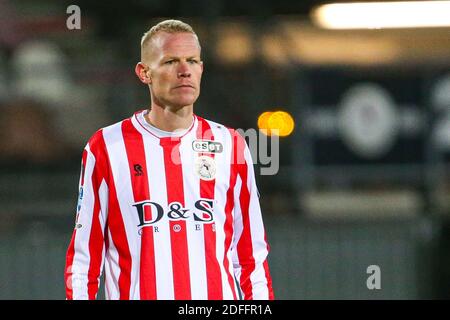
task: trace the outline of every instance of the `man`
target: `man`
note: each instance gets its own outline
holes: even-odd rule
[[[136,112],[132,117],[100,130],[93,135],[83,151],[77,221],[67,253],[65,276],[67,299],[96,299],[101,271],[105,269],[105,290],[107,299],[274,299],[272,283],[267,262],[268,250],[257,193],[251,156],[244,139],[233,130],[193,114],[193,105],[199,95],[203,63],[200,56],[201,50],[197,36],[189,25],[177,20],[166,20],[151,28],[143,37],[141,43],[141,60],[134,69],[140,80],[150,87],[151,107],[147,110]]]

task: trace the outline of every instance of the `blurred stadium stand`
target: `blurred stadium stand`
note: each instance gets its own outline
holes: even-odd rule
[[[297,122],[293,134],[280,140],[280,171],[274,176],[257,176],[271,253],[269,259],[277,299],[419,299],[450,298],[450,232],[450,55],[449,28],[335,31],[319,29],[308,16],[312,6],[326,1],[205,1],[131,0],[126,2],[78,1],[82,15],[82,30],[67,30],[66,25],[68,1],[0,1],[0,218],[0,299],[64,299],[64,259],[74,224],[81,151],[88,138],[99,128],[124,118],[148,105],[148,91],[134,78],[134,65],[139,59],[139,38],[150,26],[166,17],[180,18],[192,24],[199,34],[205,66],[201,96],[196,106],[196,113],[229,126],[243,129],[256,128],[258,115],[267,110],[282,109],[291,113]],[[379,265],[382,273],[382,290],[367,290],[368,265]],[[46,148],[43,141],[51,141],[55,148]],[[7,144],[11,136],[18,142]]]

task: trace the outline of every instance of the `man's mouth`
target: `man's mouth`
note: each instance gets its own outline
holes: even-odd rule
[[[181,85],[174,87],[177,88],[190,88],[195,89],[194,86],[186,84],[185,85]]]

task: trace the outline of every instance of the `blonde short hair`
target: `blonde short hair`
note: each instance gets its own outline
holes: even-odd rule
[[[165,20],[160,22],[149,29],[143,36],[141,40],[141,59],[144,55],[144,52],[147,48],[150,42],[157,34],[161,32],[172,33],[190,33],[196,36],[198,43],[198,39],[197,35],[191,26],[188,24],[179,20],[175,20],[171,19],[172,20]],[[199,46],[200,48],[200,43]]]

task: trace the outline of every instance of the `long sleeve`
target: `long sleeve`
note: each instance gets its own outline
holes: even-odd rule
[[[107,198],[108,190],[105,178],[107,169],[106,160],[98,145],[97,141],[102,132],[98,132],[89,142],[83,151],[81,171],[79,183],[79,193],[75,226],[66,256],[65,279],[66,299],[96,299],[99,286],[99,281],[103,268],[105,247],[104,236],[107,206]]]
[[[244,139],[236,133],[235,139],[237,156],[235,158],[238,172],[234,194],[235,194],[234,222],[235,226],[234,243],[235,247],[233,259],[233,264],[236,278],[238,279],[244,300],[273,300],[274,296],[267,258],[269,251],[269,246],[266,238],[261,211],[251,155],[248,147]]]

